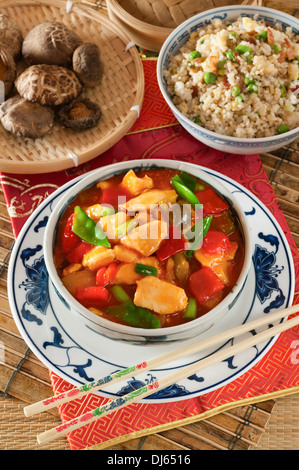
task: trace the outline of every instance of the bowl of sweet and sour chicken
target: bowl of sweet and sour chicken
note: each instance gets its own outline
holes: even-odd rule
[[[139,344],[166,343],[185,340],[198,336],[216,324],[233,306],[244,286],[251,262],[250,230],[242,209],[233,194],[215,177],[197,165],[174,161],[160,160],[139,160],[118,163],[101,168],[88,174],[70,187],[51,213],[44,235],[45,261],[49,276],[57,294],[69,307],[70,315],[94,331],[112,339]]]

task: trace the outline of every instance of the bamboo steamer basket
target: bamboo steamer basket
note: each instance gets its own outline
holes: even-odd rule
[[[189,18],[203,11],[222,6],[235,5],[242,2],[234,0],[202,0],[198,1],[190,0],[106,0],[107,8],[109,16],[117,25],[125,31],[138,46],[153,52],[159,52],[166,39],[173,30],[180,24]],[[245,0],[241,4],[261,4],[261,0]]]
[[[11,173],[28,174],[54,172],[75,167],[92,159],[109,149],[128,132],[136,120],[142,105],[144,94],[144,73],[141,59],[136,48],[131,46],[131,39],[113,23],[107,14],[103,14],[89,6],[60,0],[27,1],[23,0],[1,0],[0,7],[0,13],[8,15],[18,23],[24,36],[31,29],[38,24],[47,21],[60,21],[79,35],[83,41],[96,43],[100,50],[100,57],[103,69],[103,77],[101,82],[98,86],[84,90],[81,96],[95,102],[101,107],[102,115],[99,125],[92,129],[80,131],[65,128],[56,123],[50,132],[43,137],[35,140],[17,137],[5,130],[0,123],[0,171]]]

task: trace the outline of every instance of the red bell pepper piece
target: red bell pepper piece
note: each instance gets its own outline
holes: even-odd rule
[[[230,207],[229,206],[228,203],[221,197],[212,188],[208,188],[203,191],[196,193],[197,198],[203,206],[203,216],[215,214],[222,212]]]
[[[100,268],[99,268],[96,274],[96,284],[99,286],[104,286],[106,285],[113,280],[116,274],[117,267],[117,263],[111,263],[108,267],[104,266]]]
[[[212,255],[213,254],[223,254],[228,253],[232,245],[232,243],[228,237],[224,232],[215,230],[209,230],[205,237],[204,237],[202,246],[200,250],[201,250],[205,253]]]
[[[74,214],[71,214],[67,220],[66,223],[62,236],[62,249],[64,254],[68,254],[69,253],[79,244],[80,240],[80,239],[72,230],[72,229]]]
[[[80,241],[75,247],[67,256],[67,260],[71,263],[81,263],[84,255],[89,251],[92,249],[93,245],[92,245],[85,241]]]
[[[191,274],[189,278],[189,288],[192,295],[200,303],[206,302],[212,296],[223,289],[225,285],[215,273],[210,267],[203,266],[197,271]]]
[[[108,303],[110,297],[110,293],[109,292],[105,287],[101,286],[88,286],[90,287],[81,288],[77,288],[76,291],[76,297],[78,301],[82,303],[99,302],[104,303]]]
[[[118,198],[125,198],[127,199],[129,195],[125,189],[121,188],[117,187],[119,188],[108,188],[104,190],[103,191],[101,199],[101,204],[111,205],[113,208],[117,209],[119,202],[120,202]],[[121,203],[123,202],[122,200]]]
[[[186,248],[186,240],[181,234],[177,227],[173,226],[169,226],[169,231],[168,238],[164,239],[156,252],[157,257],[160,261],[164,261],[169,258],[180,252],[184,251]]]

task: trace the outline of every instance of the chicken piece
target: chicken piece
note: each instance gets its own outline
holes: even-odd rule
[[[111,211],[112,209],[105,207],[99,204],[94,204],[96,205],[89,206],[89,207],[85,209],[85,211],[89,217],[93,220],[97,222],[103,216],[103,212],[107,211],[107,210]]]
[[[135,271],[135,263],[124,263],[119,266],[114,277],[111,281],[111,284],[122,284],[131,285],[136,283],[142,276]]]
[[[112,280],[111,279],[111,284],[130,284],[128,285],[134,284],[144,276],[136,272],[136,262],[133,263],[125,263],[121,264],[117,270],[116,274]],[[141,258],[137,262],[148,266],[156,267],[159,275],[160,270],[159,263],[156,257],[152,257]]]
[[[188,298],[185,292],[185,290],[175,285],[159,279],[159,278],[151,276],[147,276],[137,282],[137,287],[134,298],[135,305],[141,307],[150,309],[159,314],[170,314],[184,310],[187,306],[188,302]]]
[[[118,236],[117,232],[118,228],[128,220],[129,220],[129,216],[124,212],[117,212],[117,213],[110,215],[105,216],[100,219],[99,223],[101,227],[108,239],[113,240],[117,240]]]
[[[62,273],[62,277],[64,277],[74,272],[80,271],[82,267],[81,263],[73,263],[63,269]]]
[[[137,261],[139,257],[138,253],[124,246],[120,245],[116,245],[113,249],[115,254],[115,259],[118,261],[126,263],[132,263]]]
[[[167,236],[168,232],[168,224],[163,221],[155,220],[137,227],[130,232],[124,237],[120,241],[121,244],[127,247],[135,250],[140,253],[144,256],[149,256],[153,254],[158,248],[163,239]]]
[[[238,248],[238,244],[235,242],[230,242],[230,250],[225,253],[217,253],[209,254],[200,249],[195,251],[194,254],[195,258],[204,266],[206,266],[210,268],[214,271],[224,284],[228,284],[230,279],[229,270],[231,269],[231,265],[230,261],[234,259],[236,252]]]
[[[134,171],[130,170],[124,177],[122,181],[121,185],[128,189],[131,194],[135,196],[136,196],[142,193],[145,189],[149,189],[153,188],[153,182],[152,178],[151,178],[146,175],[145,176],[141,178],[137,177]]]
[[[103,246],[96,246],[93,248],[84,255],[82,262],[83,266],[88,268],[92,271],[96,271],[99,267],[107,265],[113,262],[115,258],[115,253],[111,248],[107,248]]]
[[[120,210],[126,210],[129,212],[134,212],[148,210],[154,208],[152,207],[161,203],[168,203],[172,204],[176,201],[178,196],[175,190],[170,189],[166,190],[155,189],[146,191],[140,195],[119,206]]]

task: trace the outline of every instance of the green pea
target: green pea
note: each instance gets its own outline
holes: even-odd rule
[[[213,84],[215,83],[217,79],[217,75],[215,73],[211,72],[206,72],[204,76],[204,80],[206,84]]]
[[[267,42],[267,38],[268,34],[267,31],[262,31],[260,34],[260,38],[266,42]]]
[[[273,51],[275,54],[279,54],[280,50],[281,52],[281,47],[279,45],[275,44],[273,44],[272,49],[273,47]]]
[[[201,57],[201,53],[198,51],[193,51],[189,54],[191,55],[189,56],[191,61],[192,61],[197,58],[200,58]]]
[[[250,83],[248,86],[248,92],[251,93],[258,93],[258,89],[257,85],[253,84],[255,83]]]
[[[238,96],[241,92],[241,91],[240,87],[236,86],[235,85],[232,89],[232,92],[233,96]]]
[[[257,81],[255,80],[257,79],[251,78],[247,75],[246,74],[244,80],[246,85],[253,84]]]
[[[282,125],[278,126],[277,130],[278,134],[282,134],[289,131],[289,127],[285,124],[280,124]]]
[[[236,47],[236,51],[240,53],[241,54],[243,54],[247,52],[251,53],[250,52],[252,51],[250,47],[243,44],[238,44]]]
[[[283,85],[279,85],[279,86],[281,93],[281,97],[285,97],[287,93],[286,87]]]
[[[238,95],[235,100],[237,103],[241,103],[243,100],[242,96],[240,95]]]

